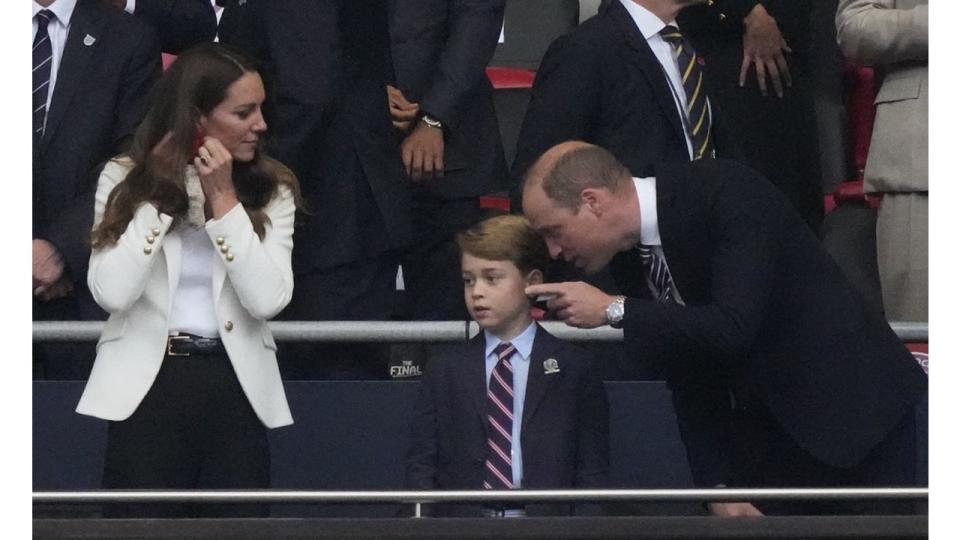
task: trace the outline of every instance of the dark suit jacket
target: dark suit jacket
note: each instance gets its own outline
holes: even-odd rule
[[[731,471],[734,422],[740,413],[758,406],[766,410],[800,447],[824,463],[836,467],[850,467],[861,461],[912,408],[926,387],[926,377],[885,321],[864,306],[864,301],[781,194],[754,171],[728,160],[702,160],[688,164],[665,164],[656,168],[658,222],[664,253],[679,292],[687,306],[652,303],[634,250],[617,255],[611,266],[616,281],[628,296],[623,327],[628,356],[664,367],[674,398],[681,433],[696,483],[703,485],[736,484]],[[731,407],[731,391],[738,405],[736,415]]]
[[[161,72],[160,50],[154,32],[141,21],[97,0],[79,0],[74,11],[47,118],[47,125],[42,140],[33,144],[33,237],[49,240],[63,256],[78,293],[86,290],[86,271],[89,255],[89,237],[93,220],[93,199],[98,165],[122,151],[145,114],[151,89]]]
[[[159,36],[163,52],[177,54],[196,44],[213,41],[217,30],[216,14],[210,0],[137,0],[134,14],[152,25]]]
[[[419,103],[422,110],[443,122],[445,138],[444,158],[445,174],[443,179],[425,184],[430,192],[445,198],[459,198],[475,196],[507,188],[507,170],[492,95],[492,87],[485,74],[485,68],[494,54],[504,14],[505,0],[391,0],[390,5],[389,31],[396,85],[410,101]]]
[[[298,272],[322,269],[375,256],[387,250],[401,248],[411,241],[409,194],[397,149],[400,139],[390,123],[385,87],[392,77],[389,67],[386,0],[355,2],[351,0],[249,0],[241,4],[235,0],[227,4],[221,18],[219,37],[222,43],[241,49],[262,61],[267,92],[266,119],[268,126],[267,147],[271,154],[291,168],[299,178],[308,213],[298,215],[295,237],[294,266]]]
[[[573,32],[557,39],[544,56],[536,77],[531,98],[518,140],[517,153],[511,172],[517,185],[529,167],[547,149],[566,140],[584,140],[609,150],[636,176],[651,176],[654,163],[690,161],[683,130],[673,96],[662,67],[627,11],[619,2],[613,2],[596,16],[584,22]],[[720,108],[713,103],[713,135],[718,156],[738,157],[739,153],[725,128]]]
[[[559,340],[538,326],[532,351],[522,420],[523,488],[537,489],[584,488],[601,488],[606,486],[609,456],[607,395],[588,354],[579,348]],[[487,446],[485,355],[485,340],[482,333],[467,343],[454,346],[431,359],[423,377],[412,423],[412,442],[406,461],[407,485],[415,489],[480,489]],[[544,374],[543,363],[548,358],[557,359],[560,373]],[[440,513],[472,512],[477,509],[452,505]],[[528,507],[528,513],[547,512],[555,509]]]

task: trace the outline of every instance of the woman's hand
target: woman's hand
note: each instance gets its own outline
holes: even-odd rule
[[[232,156],[218,139],[207,136],[194,159],[194,164],[198,172],[205,199],[213,219],[219,219],[233,208],[238,202],[232,178]]]

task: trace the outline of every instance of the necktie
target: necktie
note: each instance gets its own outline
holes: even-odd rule
[[[487,398],[487,420],[488,424],[487,457],[485,463],[483,489],[509,489],[513,487],[512,476],[512,460],[511,456],[513,419],[513,369],[509,359],[516,349],[509,343],[501,343],[494,351],[498,359],[489,379]]]
[[[699,58],[693,48],[680,32],[677,27],[669,25],[660,31],[661,37],[673,47],[680,71],[682,83],[686,94],[686,123],[690,132],[693,145],[693,153],[694,159],[700,159],[704,157],[713,157],[713,143],[711,135],[711,121],[709,111],[709,100],[703,85],[703,70],[698,62]]]
[[[42,10],[35,15],[38,25],[38,29],[33,42],[33,126],[34,138],[40,138],[43,134],[47,109],[46,105],[49,88],[53,52],[47,24],[56,16],[49,10]]]
[[[641,261],[647,271],[656,293],[656,301],[662,303],[674,302],[673,290],[674,286],[672,278],[664,258],[654,250],[653,246],[638,244],[636,247],[640,255]]]

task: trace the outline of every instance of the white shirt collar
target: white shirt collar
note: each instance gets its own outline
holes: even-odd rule
[[[628,12],[640,31],[644,38],[648,40],[652,37],[658,35],[661,30],[667,26],[661,19],[650,11],[631,0],[620,0],[620,2]],[[676,20],[672,20],[669,24],[673,26],[678,26]]]
[[[661,245],[658,223],[656,181],[655,177],[648,177],[640,178],[634,177],[633,180],[638,198],[640,210],[640,243],[645,245],[656,246]]]
[[[76,4],[77,0],[56,0],[47,8],[45,8],[36,2],[32,2],[33,10],[33,16],[35,17],[37,13],[45,9],[47,9],[53,12],[57,19],[64,27],[68,27]]]
[[[521,356],[525,360],[530,358],[537,327],[536,322],[532,322],[522,333],[510,341],[510,342]],[[486,356],[489,357],[497,346],[502,342],[499,338],[486,331],[484,332],[486,343]]]

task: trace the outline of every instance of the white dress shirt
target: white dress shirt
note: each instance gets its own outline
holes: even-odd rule
[[[180,276],[174,296],[168,326],[168,330],[171,335],[178,332],[213,338],[219,337],[219,326],[214,308],[215,304],[213,296],[213,270],[217,254],[214,245],[205,229],[183,225],[178,228],[182,243]]]
[[[514,488],[522,488],[523,469],[521,445],[521,432],[524,402],[533,343],[536,334],[537,326],[535,322],[529,325],[521,334],[509,341],[515,349],[509,360],[513,369],[513,388],[514,396],[513,411],[511,456],[512,470],[512,480]],[[488,388],[492,372],[498,360],[494,350],[503,341],[485,331],[486,348],[485,379]]]
[[[628,12],[663,68],[664,74],[671,88],[675,104],[683,127],[689,155],[692,161],[694,153],[690,122],[686,114],[687,95],[683,86],[681,72],[672,45],[663,39],[659,32],[669,24],[675,27],[680,28],[675,19],[667,24],[650,11],[631,0],[619,0]],[[708,114],[712,115],[712,111],[708,100]]]
[[[37,13],[45,9],[51,11],[56,16],[47,24],[47,30],[50,37],[52,52],[50,79],[47,92],[46,108],[49,112],[52,97],[54,93],[58,70],[61,63],[70,26],[70,22],[77,0],[55,0],[49,7],[45,8],[36,2],[32,2],[32,36],[35,40],[38,29],[36,18]]]
[[[641,178],[634,177],[633,181],[638,197],[640,212],[640,243],[649,246],[653,246],[653,250],[658,256],[662,257],[669,272],[669,264],[663,252],[658,223],[656,180],[653,176]],[[672,289],[675,302],[681,305],[685,305],[681,297],[675,281]],[[645,279],[651,292],[655,298],[658,292],[648,274]]]

